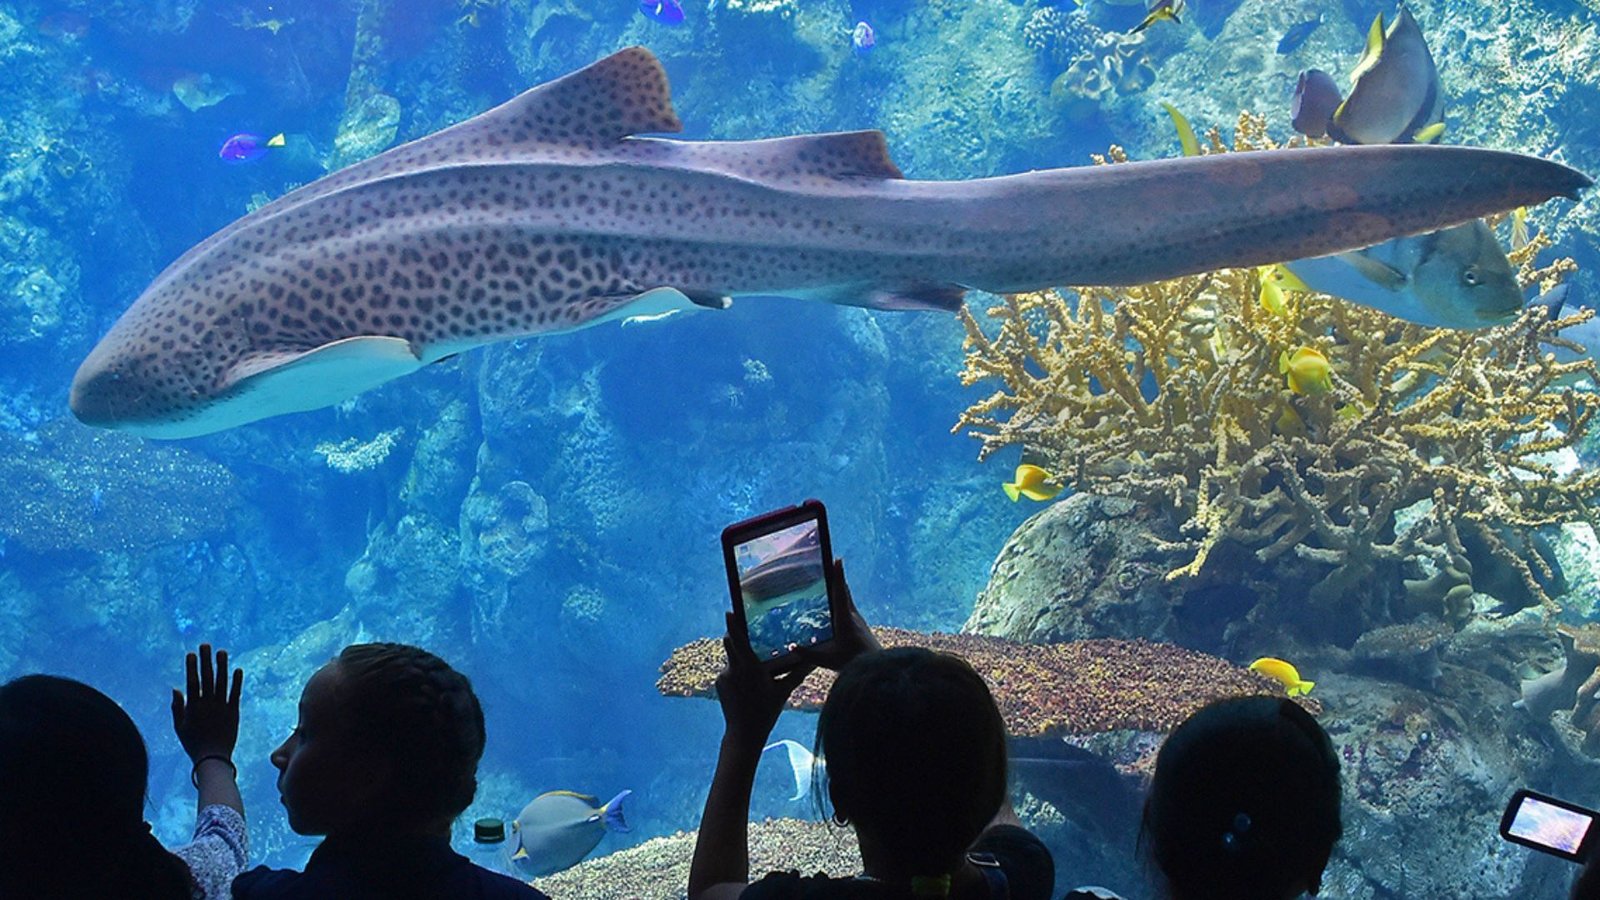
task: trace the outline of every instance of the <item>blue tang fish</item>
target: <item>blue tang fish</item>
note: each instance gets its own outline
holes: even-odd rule
[[[285,144],[285,135],[281,132],[267,139],[252,133],[239,133],[230,137],[224,142],[219,151],[219,158],[231,163],[241,163],[252,162],[264,156],[273,148],[282,148]]]
[[[685,20],[685,14],[680,0],[640,0],[640,12],[655,21],[670,26],[677,26],[683,24]]]

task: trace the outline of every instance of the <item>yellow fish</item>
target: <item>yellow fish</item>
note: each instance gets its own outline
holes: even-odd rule
[[[1297,291],[1304,292],[1308,290],[1302,281],[1287,269],[1280,265],[1258,267],[1257,271],[1260,285],[1259,302],[1266,311],[1281,318],[1287,319],[1291,316],[1285,291]]]
[[[1286,375],[1288,385],[1295,393],[1312,396],[1332,392],[1331,366],[1326,356],[1316,349],[1302,346],[1291,355],[1287,350],[1281,353],[1279,363],[1280,372]]]
[[[1511,212],[1510,246],[1513,251],[1529,244],[1530,240],[1527,220],[1528,216],[1527,207],[1523,206],[1515,209]]]
[[[1187,157],[1200,156],[1201,152],[1197,138],[1189,122],[1171,103],[1162,102],[1162,106],[1171,119],[1178,134],[1183,155]]]
[[[1044,468],[1030,464],[1022,464],[1017,467],[1013,482],[1003,483],[1002,487],[1012,501],[1017,502],[1022,495],[1036,501],[1045,501],[1054,498],[1061,492],[1062,487],[1044,484],[1051,475]]]
[[[1281,683],[1286,689],[1288,696],[1293,697],[1308,694],[1314,686],[1314,682],[1303,680],[1294,666],[1286,661],[1271,657],[1263,657],[1254,661],[1248,668],[1252,671],[1265,675]]]

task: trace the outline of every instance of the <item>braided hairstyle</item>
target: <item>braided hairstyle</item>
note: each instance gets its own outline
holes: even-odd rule
[[[484,716],[469,680],[437,656],[419,648],[395,643],[370,643],[347,646],[337,658],[339,701],[349,733],[371,752],[393,762],[396,775],[375,813],[408,821],[429,822],[455,818],[470,805],[477,788],[476,770],[485,746]]]
[[[1332,848],[1342,834],[1340,764],[1328,735],[1304,708],[1281,697],[1255,696],[1225,699],[1202,708],[1171,733],[1160,750],[1145,806],[1140,841],[1166,881],[1171,897],[1188,900],[1278,900],[1299,885],[1315,894]]]
[[[960,657],[913,646],[863,654],[843,669],[827,697],[817,725],[818,755],[826,760],[827,790],[839,817],[847,817],[858,829],[875,835],[904,869],[925,882],[950,873],[995,814],[1006,796],[1007,748],[1004,721],[983,679]]]
[[[132,900],[176,900],[190,897],[191,879],[187,866],[152,837],[143,815],[148,771],[147,750],[134,722],[110,697],[81,682],[49,675],[27,675],[0,686],[0,897],[50,900],[88,896],[128,898]],[[92,823],[91,834],[84,835],[85,823]],[[83,865],[87,853],[95,865]]]

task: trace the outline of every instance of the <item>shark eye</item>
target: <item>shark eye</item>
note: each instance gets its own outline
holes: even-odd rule
[[[1462,281],[1469,287],[1474,287],[1480,284],[1481,280],[1474,268],[1468,268],[1462,272]]]

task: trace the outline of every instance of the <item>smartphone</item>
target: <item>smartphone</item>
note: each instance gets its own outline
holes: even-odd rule
[[[773,511],[727,526],[721,535],[736,627],[735,639],[742,635],[765,669],[775,677],[803,662],[794,652],[798,647],[817,647],[832,640],[841,592],[838,588],[825,507],[821,502],[810,498],[799,505]]]
[[[1600,817],[1599,813],[1556,798],[1525,789],[1519,789],[1510,800],[1501,821],[1500,834],[1507,840],[1576,862],[1586,861],[1595,842],[1596,822]]]

